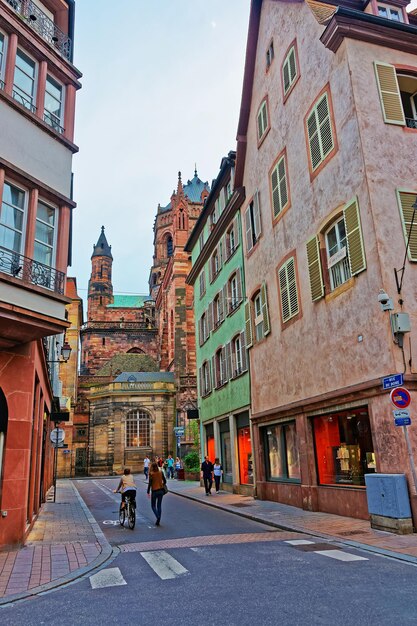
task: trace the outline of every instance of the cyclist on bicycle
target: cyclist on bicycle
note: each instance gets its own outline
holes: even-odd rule
[[[132,503],[136,508],[136,500],[135,502],[136,494],[136,486],[130,469],[126,468],[120,480],[118,487],[113,491],[114,493],[121,492],[122,504],[121,509],[125,508],[125,502],[126,496],[130,497]]]

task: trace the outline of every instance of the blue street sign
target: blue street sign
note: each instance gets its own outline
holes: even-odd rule
[[[383,389],[390,389],[398,386],[402,386],[403,384],[403,374],[396,374],[383,378],[382,381],[383,385]]]
[[[178,436],[177,439],[177,447],[179,448],[181,444],[181,437]]]
[[[411,425],[411,418],[409,417],[396,417],[395,420],[395,426],[407,426]]]

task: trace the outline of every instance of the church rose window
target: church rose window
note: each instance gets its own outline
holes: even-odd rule
[[[126,447],[150,447],[150,418],[147,412],[140,410],[133,410],[127,415],[126,424]]]

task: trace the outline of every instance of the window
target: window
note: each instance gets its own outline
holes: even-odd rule
[[[0,217],[0,246],[14,252],[18,255],[22,252],[23,246],[23,234],[25,223],[26,201],[26,195],[24,191],[6,181],[3,190],[3,194]],[[19,256],[15,259],[11,259],[7,271],[16,277],[21,269],[19,262]]]
[[[214,251],[210,259],[209,271],[210,277],[210,282],[213,282],[216,277],[220,271],[221,267],[221,248],[220,243]]]
[[[173,240],[171,235],[169,235],[166,240],[166,249],[167,257],[171,257],[173,253]]]
[[[411,128],[417,129],[417,77],[403,72],[397,72],[395,67],[386,63],[375,62],[374,65],[384,123],[403,126]]]
[[[150,447],[150,417],[148,413],[142,410],[135,410],[129,412],[126,419],[126,447]]]
[[[3,80],[5,67],[5,54],[6,42],[5,37],[1,31],[0,33],[0,88],[4,89],[4,84]]]
[[[332,291],[352,277],[358,274],[366,269],[366,260],[361,225],[359,205],[356,196],[343,207],[342,214],[327,229],[323,234],[324,240],[326,264],[322,267],[322,256],[320,252],[320,236],[314,236],[307,243],[307,257],[312,301],[317,300],[324,296],[324,282]]]
[[[298,293],[296,281],[295,265],[295,261],[292,257],[287,260],[279,270],[278,274],[279,276],[279,280],[281,303],[282,320],[284,323],[288,321],[299,313],[299,308]]]
[[[55,130],[60,133],[64,133],[64,128],[62,127],[63,113],[63,87],[54,79],[47,74],[45,94],[45,98],[44,121],[48,124]]]
[[[225,193],[226,205],[233,193],[232,183],[233,182],[229,181],[226,186],[225,189]]]
[[[413,222],[413,216],[414,210],[413,206],[416,202],[417,196],[417,192],[397,191],[397,198],[399,206],[405,241],[405,244],[409,239],[408,254],[409,261],[417,262],[417,227],[416,214]],[[411,229],[412,222],[413,224]]]
[[[253,484],[253,463],[250,430],[249,424],[248,426],[238,428],[237,432],[238,438],[239,469],[240,475],[240,484]]]
[[[307,118],[307,129],[309,145],[309,150],[311,166],[313,173],[318,167],[331,154],[335,147],[334,138],[334,132],[330,115],[329,96],[326,91],[316,103]]]
[[[242,371],[242,345],[240,335],[239,335],[234,339],[233,344],[233,350],[235,366],[235,376],[239,375]]]
[[[228,382],[226,352],[225,347],[220,347],[222,348],[218,349],[215,355],[213,365],[213,374],[215,377],[215,386],[218,387],[222,386]]]
[[[241,303],[242,299],[241,271],[239,267],[229,280],[228,289],[229,312],[233,312]]]
[[[267,101],[265,99],[261,104],[257,117],[258,137],[258,142],[263,138],[269,128]]]
[[[34,103],[35,93],[36,63],[20,49],[17,49],[16,58],[16,63],[14,76],[13,93],[13,97],[26,108],[33,112],[37,111]]]
[[[282,78],[283,82],[284,96],[288,94],[295,82],[297,78],[297,63],[296,56],[295,45],[292,45],[284,60],[282,68]]]
[[[315,448],[318,479],[319,484],[329,484],[359,486],[365,486],[365,474],[376,472],[376,462],[373,445],[369,417],[367,408],[363,407],[334,413],[313,418],[313,432]]]
[[[289,198],[287,182],[286,163],[285,152],[273,168],[270,178],[273,208],[273,215],[275,219],[282,211],[289,206]]]
[[[259,194],[257,190],[252,200],[245,212],[246,239],[247,247],[247,252],[250,252],[259,239],[261,232],[260,205]]]
[[[54,264],[55,233],[56,229],[55,220],[56,222],[56,210],[46,204],[42,201],[39,201],[37,208],[34,253],[34,259],[39,262],[50,267]]]
[[[213,325],[215,329],[220,325],[223,320],[223,303],[222,294],[220,291],[215,297],[213,303]]]
[[[200,298],[204,295],[206,290],[205,275],[205,269],[204,267],[201,273],[200,272],[199,281],[199,288]]]
[[[225,245],[224,245],[226,256],[227,261],[234,253],[236,249],[239,244],[239,237],[238,216],[236,215],[232,223],[226,232],[225,241]]]
[[[274,58],[274,46],[273,39],[270,43],[266,53],[266,66],[267,70],[268,70]]]
[[[266,473],[268,480],[293,480],[299,482],[301,477],[300,468],[299,452],[296,433],[296,425],[294,421],[289,423],[272,425],[263,429],[265,451]]]
[[[392,7],[385,5],[378,5],[378,15],[380,16],[394,21],[403,22],[403,17],[401,9]]]
[[[201,345],[205,342],[208,337],[208,333],[207,316],[204,312],[200,319],[200,336],[199,341],[200,339],[200,345]]]
[[[248,348],[252,346],[253,342],[253,337],[252,328],[254,325],[255,333],[255,341],[259,341],[270,332],[270,325],[267,298],[267,290],[266,283],[262,283],[261,289],[253,295],[251,302],[246,302],[245,307],[245,329],[246,345]]]
[[[254,318],[255,334],[256,342],[263,338],[264,333],[262,308],[261,297],[260,292],[255,296],[254,301]]]
[[[330,286],[332,290],[347,281],[351,277],[349,262],[347,255],[346,239],[346,235],[344,218],[342,217],[328,230],[325,236],[327,257],[330,280]]]

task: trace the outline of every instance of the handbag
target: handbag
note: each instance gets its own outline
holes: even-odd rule
[[[164,483],[163,488],[164,495],[168,493],[168,491],[169,491],[166,483],[165,485]]]

